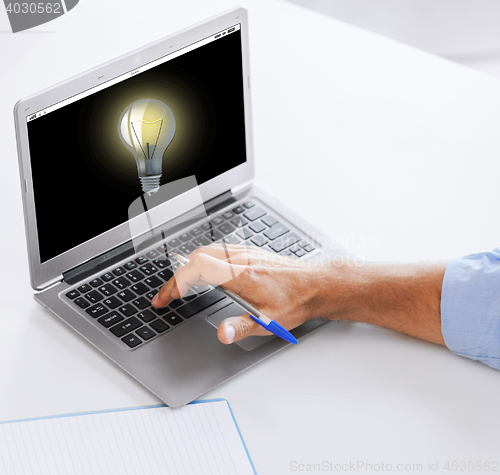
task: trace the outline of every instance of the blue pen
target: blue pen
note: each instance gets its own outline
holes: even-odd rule
[[[237,295],[227,290],[220,286],[213,286],[219,291],[232,299],[247,311],[252,319],[268,331],[288,342],[293,344],[297,344],[297,340],[293,335],[277,322],[267,317],[253,307],[247,302]],[[183,266],[189,263],[188,259],[171,250],[170,254]]]

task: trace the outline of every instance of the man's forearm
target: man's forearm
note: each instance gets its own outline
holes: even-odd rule
[[[441,329],[440,305],[441,301],[441,290],[446,264],[424,265],[380,264],[369,264],[362,266],[336,266],[332,263],[325,269],[318,286],[319,292],[313,302],[318,312],[333,320],[348,320],[368,323],[411,335],[421,339],[444,345]]]

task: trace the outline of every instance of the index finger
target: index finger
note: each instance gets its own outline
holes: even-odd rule
[[[152,302],[155,307],[164,307],[174,299],[179,298],[186,293],[191,286],[195,284],[208,285],[206,284],[221,285],[230,281],[240,274],[245,270],[248,263],[248,257],[246,253],[241,253],[231,256],[231,259],[220,259],[206,253],[200,252],[193,255],[191,260],[186,265],[178,267],[174,275],[162,288],[155,297]]]

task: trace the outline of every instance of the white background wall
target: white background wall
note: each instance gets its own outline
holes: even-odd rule
[[[288,0],[293,3],[309,8],[408,44],[437,54],[500,77],[500,2],[496,0]]]

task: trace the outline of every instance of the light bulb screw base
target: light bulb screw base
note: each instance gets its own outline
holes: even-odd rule
[[[160,182],[161,174],[157,175],[153,175],[149,176],[139,177],[141,182],[142,189],[144,193],[155,191],[160,187]]]

